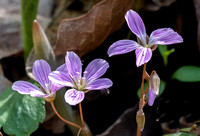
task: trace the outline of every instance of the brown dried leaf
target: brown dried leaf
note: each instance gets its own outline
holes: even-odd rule
[[[76,52],[79,56],[83,56],[84,55],[98,47],[107,37],[109,35],[120,28],[125,21],[124,16],[127,10],[130,9],[134,1],[134,0],[103,0],[97,4],[93,7],[84,15],[76,18],[66,19],[61,22],[59,26],[57,41],[55,49],[55,55],[66,54],[67,49],[68,50],[72,50]]]
[[[51,22],[46,30],[46,33],[51,44],[51,45],[55,45],[56,43],[57,36],[57,32],[60,22],[64,19],[68,18],[72,18],[80,16],[84,14],[90,10],[92,6],[102,0],[78,0],[80,1],[74,0],[63,0],[61,1],[55,1],[55,12],[53,14],[53,18],[52,22]],[[43,28],[45,28],[44,26]],[[42,24],[42,21],[41,22]]]

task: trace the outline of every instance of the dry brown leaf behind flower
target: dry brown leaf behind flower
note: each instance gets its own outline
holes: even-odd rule
[[[102,1],[98,3],[90,9],[87,13],[82,16],[76,18],[66,19],[65,19],[60,23],[58,31],[56,47],[55,48],[55,54],[57,55],[66,54],[66,51],[70,50],[74,51],[80,56],[82,56],[88,53],[98,47],[107,37],[109,35],[117,30],[122,26],[125,21],[124,16],[127,10],[131,8],[134,1],[135,0],[102,0]]]

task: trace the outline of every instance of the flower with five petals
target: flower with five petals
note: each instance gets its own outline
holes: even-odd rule
[[[49,74],[49,79],[53,82],[64,86],[71,87],[65,94],[65,101],[71,105],[75,105],[81,102],[84,98],[86,93],[91,90],[100,90],[105,89],[111,87],[113,83],[110,79],[106,78],[98,78],[100,77],[106,72],[109,65],[105,60],[101,59],[96,59],[89,63],[82,75],[82,64],[80,59],[77,54],[71,51],[68,51],[66,56],[65,59],[66,68],[62,69],[65,71],[53,71],[53,72]]]
[[[13,83],[12,88],[12,89],[17,91],[21,94],[29,94],[34,97],[45,97],[43,98],[47,101],[52,101],[54,100],[56,91],[57,91],[64,86],[58,85],[57,85],[51,82],[48,78],[48,76],[51,71],[51,69],[49,65],[46,61],[41,59],[42,60],[36,60],[33,65],[33,74],[36,80],[40,85],[40,88],[39,88],[35,85],[29,82],[25,81],[17,81]],[[63,65],[56,69],[58,70],[62,69]]]

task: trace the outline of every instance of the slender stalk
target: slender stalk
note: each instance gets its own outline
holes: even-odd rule
[[[139,106],[139,108],[143,109],[145,101],[145,96],[147,95],[143,92],[144,86],[144,80],[147,76],[148,78],[148,75],[146,71],[146,62],[143,67],[142,79],[141,88],[141,96]],[[138,127],[137,130],[137,136],[141,136],[141,131]]]
[[[141,136],[141,132],[139,128],[137,128],[137,136]]]
[[[79,104],[80,116],[82,124],[82,127],[85,125],[84,122],[82,110],[81,101]]]
[[[148,102],[148,98],[144,104],[144,107]]]
[[[149,87],[149,83],[148,83],[145,90],[144,94],[146,95],[148,91]]]
[[[77,136],[81,136],[80,135],[82,128],[80,128],[77,134]]]
[[[144,81],[146,69],[146,62],[143,67],[142,79],[141,88],[141,99],[143,96],[143,91],[144,85]]]
[[[51,105],[54,111],[59,118],[66,123],[80,129],[81,128],[83,128],[81,126],[67,120],[62,117],[57,111],[55,107],[53,102],[50,102]]]

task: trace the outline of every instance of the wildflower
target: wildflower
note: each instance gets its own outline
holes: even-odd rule
[[[133,33],[137,36],[138,42],[131,40],[120,40],[114,43],[109,47],[108,52],[107,52],[109,56],[117,55],[120,54],[124,54],[132,51],[135,50],[136,58],[136,63],[137,67],[138,67],[146,63],[150,60],[152,56],[152,52],[157,46],[158,45],[166,45],[179,43],[183,42],[183,40],[181,36],[176,32],[175,32],[170,28],[162,28],[155,30],[151,33],[150,37],[146,34],[146,30],[142,19],[141,18],[135,11],[131,10],[130,10],[126,12],[125,18],[128,25],[128,26]]]
[[[109,66],[109,65],[105,60],[101,59],[96,59],[89,63],[82,75],[82,64],[80,59],[77,54],[73,53],[75,52],[69,51],[71,52],[67,52],[67,54],[65,58],[66,67],[66,71],[55,71],[51,73],[50,72],[49,78],[52,82],[69,87],[73,87],[65,92],[65,101],[71,105],[75,105],[81,102],[84,98],[86,93],[91,90],[100,90],[108,88],[112,86],[112,82],[110,79],[106,78],[98,78],[100,77],[104,74]]]
[[[149,101],[148,99],[148,105],[151,106],[152,106],[156,97],[159,93],[160,83],[160,79],[156,72],[154,71],[153,70],[149,80],[149,92],[148,97]]]
[[[48,77],[48,76],[51,71],[51,69],[49,65],[46,61],[41,59],[42,60],[36,60],[33,65],[33,74],[36,80],[40,85],[41,87],[39,88],[33,84],[29,82],[25,81],[17,81],[13,83],[12,88],[12,89],[17,91],[21,94],[29,94],[34,97],[45,97],[43,98],[47,101],[52,101],[54,100],[56,91],[57,91],[63,86],[59,85],[56,85],[49,80]],[[59,70],[63,68],[63,65],[56,69]]]

